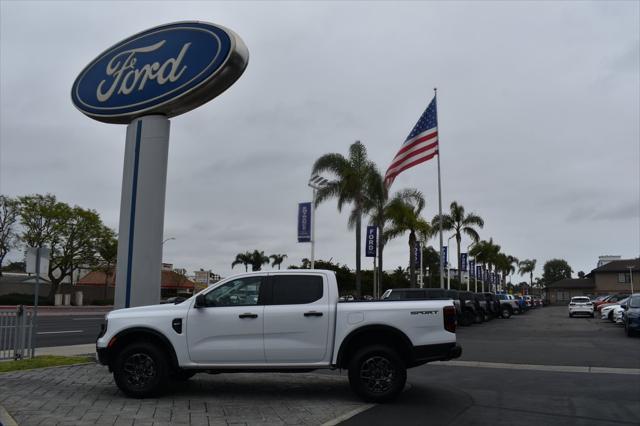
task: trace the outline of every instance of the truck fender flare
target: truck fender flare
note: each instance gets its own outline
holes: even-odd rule
[[[132,327],[119,332],[111,339],[115,339],[115,349],[124,341],[128,340],[127,337],[133,337],[133,335],[141,337],[150,337],[150,340],[161,345],[162,349],[166,350],[166,351],[169,356],[169,362],[172,367],[177,368],[179,365],[174,347],[167,337],[159,331],[148,327]]]
[[[350,351],[350,347],[352,343],[365,334],[374,333],[380,335],[393,336],[394,340],[399,340],[407,350],[407,352],[398,354],[407,361],[409,361],[411,357],[411,350],[413,346],[411,341],[404,332],[392,326],[380,324],[371,324],[356,329],[350,332],[343,340],[338,351],[336,365],[341,366],[343,363],[344,358]]]

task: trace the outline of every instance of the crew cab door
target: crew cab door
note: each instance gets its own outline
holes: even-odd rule
[[[202,307],[192,307],[189,311],[187,322],[187,339],[190,358],[192,362],[204,364],[220,364],[265,363],[263,331],[264,319],[264,307],[262,301],[266,276],[253,275],[235,279],[217,287],[205,294],[206,305]]]
[[[269,280],[270,293],[265,306],[264,317],[265,355],[268,363],[302,363],[300,364],[322,362],[328,354],[328,342],[330,318],[328,287],[326,278],[320,274],[287,274],[270,275]]]

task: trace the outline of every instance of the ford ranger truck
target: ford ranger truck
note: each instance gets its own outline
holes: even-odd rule
[[[405,387],[407,369],[429,362],[453,359],[461,356],[461,347],[456,344],[456,310],[451,300],[423,300],[384,302],[338,303],[339,294],[335,274],[331,271],[317,270],[242,273],[226,279],[177,304],[166,304],[115,310],[108,313],[96,345],[99,362],[112,372],[117,386],[128,396],[142,398],[159,394],[170,380],[185,380],[199,372],[215,373],[232,372],[307,372],[319,369],[346,369],[352,390],[364,400],[379,402],[394,399]]]

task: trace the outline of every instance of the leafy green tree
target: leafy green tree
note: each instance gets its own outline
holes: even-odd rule
[[[248,272],[248,266],[251,264],[252,260],[252,253],[248,251],[246,252],[237,254],[235,260],[231,263],[232,269],[237,265],[241,265],[240,264],[244,265],[245,269],[245,272]]]
[[[285,254],[274,254],[269,256],[269,257],[272,261],[272,267],[274,267],[277,265],[279,270],[281,269],[281,265],[286,257],[288,256]]]
[[[521,261],[520,261],[518,265],[519,265],[518,273],[521,275],[529,274],[530,278],[530,284],[529,284],[532,288],[533,284],[533,273],[535,269],[537,261],[536,259],[525,259]]]
[[[548,285],[554,282],[564,279],[570,278],[573,271],[566,260],[562,259],[552,259],[544,263],[543,269],[543,273],[541,281],[543,284]]]
[[[397,192],[390,202],[387,211],[387,216],[391,223],[389,228],[385,232],[383,238],[387,241],[409,232],[409,265],[410,287],[416,287],[416,271],[415,258],[417,234],[429,235],[431,232],[431,228],[427,221],[423,219],[420,215],[425,206],[425,199],[421,192],[414,189],[407,189]]]
[[[54,195],[34,195],[20,198],[20,214],[23,231],[20,239],[29,246],[36,247],[47,245],[51,248],[48,276],[51,286],[49,301],[53,302],[54,297],[65,278],[71,277],[74,271],[82,266],[92,265],[94,261],[98,242],[105,228],[97,212],[76,206],[72,207],[65,203],[57,201]]]
[[[7,254],[18,245],[18,235],[16,230],[16,226],[19,215],[19,204],[17,200],[0,194],[0,276],[2,276],[2,264]]]
[[[361,233],[362,217],[364,213],[366,195],[369,191],[368,185],[370,181],[370,176],[376,166],[368,159],[366,149],[360,141],[357,141],[349,147],[349,157],[347,158],[338,153],[332,153],[326,154],[317,159],[312,168],[312,174],[320,174],[328,172],[334,175],[334,179],[328,181],[326,185],[316,192],[316,206],[331,198],[337,198],[337,207],[340,212],[345,204],[351,204],[352,208],[348,222],[348,229],[355,229],[356,245],[356,293],[359,298],[362,294],[361,269]]]
[[[117,255],[118,241],[115,232],[107,227],[104,228],[101,234],[98,238],[96,248],[96,255],[94,268],[104,273],[105,277],[104,288],[104,300],[108,299],[108,286],[110,279],[114,274],[117,260]]]
[[[516,267],[518,263],[518,259],[513,256],[502,253],[498,253],[495,264],[495,269],[501,273],[504,280],[503,284],[506,285],[508,276],[516,272]]]
[[[263,251],[254,250],[251,254],[250,260],[251,259],[250,263],[252,267],[252,271],[260,271],[263,265],[267,264],[268,265],[270,260],[268,256],[267,257]]]
[[[442,215],[442,223],[443,231],[453,231],[456,239],[457,249],[458,281],[461,282],[461,276],[462,272],[460,250],[461,241],[463,234],[467,235],[473,242],[478,242],[480,236],[474,227],[483,228],[484,224],[484,220],[479,216],[473,213],[465,214],[465,208],[454,200],[450,205],[450,213]],[[440,224],[440,216],[436,215],[431,223],[435,230],[439,230]]]

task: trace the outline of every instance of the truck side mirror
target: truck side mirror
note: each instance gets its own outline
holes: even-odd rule
[[[200,294],[196,296],[194,307],[197,308],[201,308],[206,306],[206,302],[205,297],[203,294]]]

